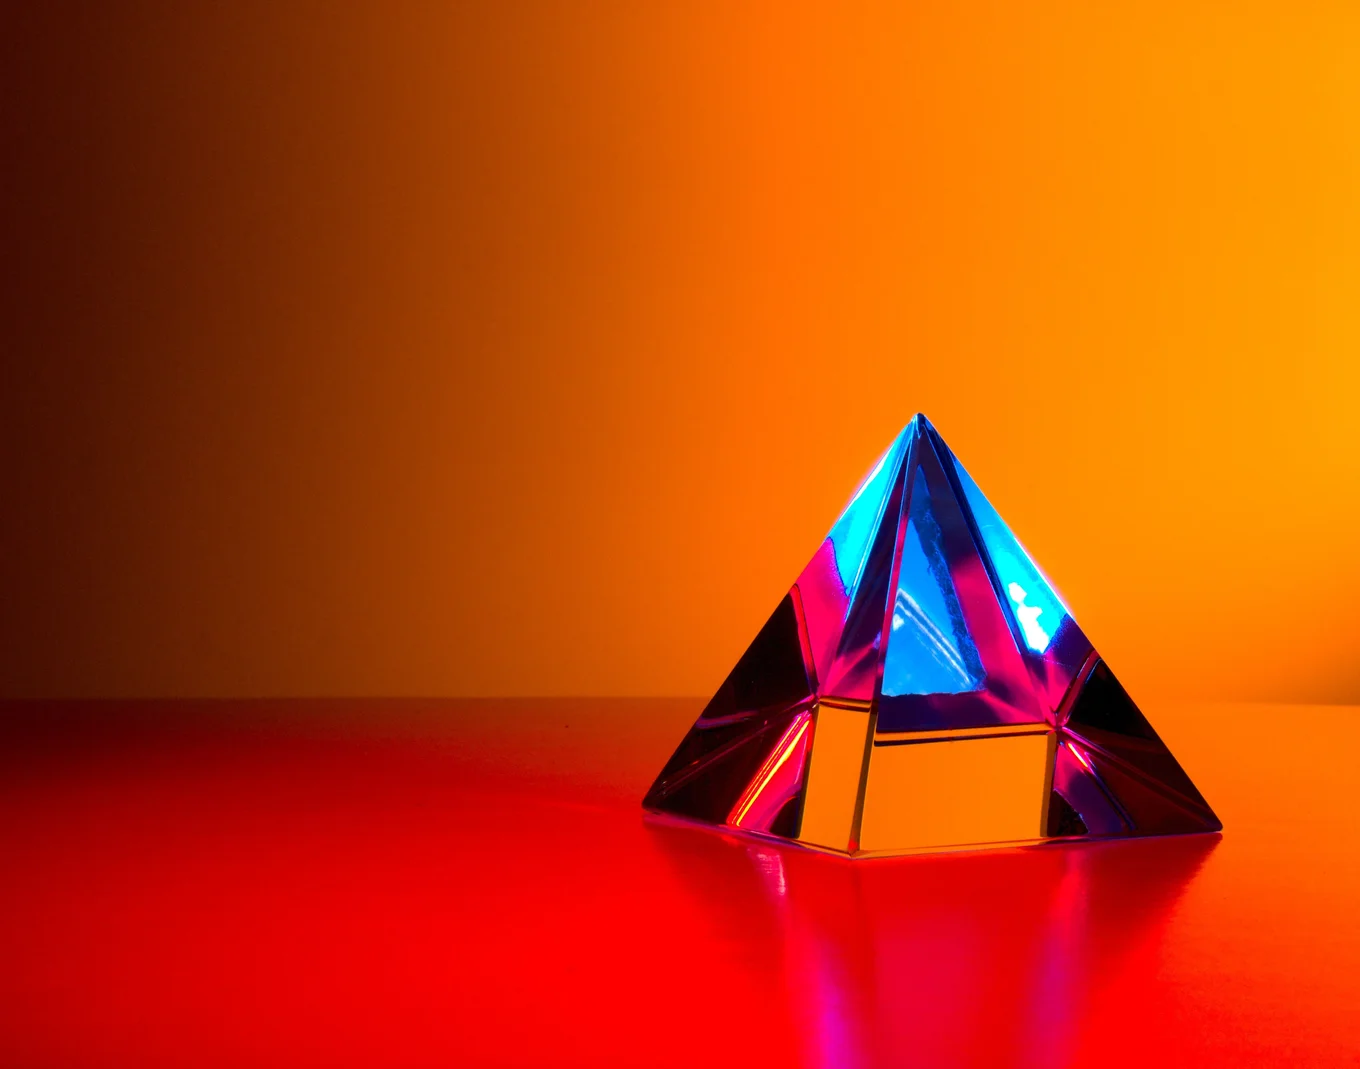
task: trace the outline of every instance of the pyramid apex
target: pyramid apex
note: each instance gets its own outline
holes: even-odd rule
[[[902,433],[904,435],[910,434],[919,435],[924,434],[926,431],[935,429],[924,412],[917,411],[904,427]]]

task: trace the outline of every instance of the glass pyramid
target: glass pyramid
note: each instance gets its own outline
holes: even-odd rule
[[[925,417],[917,414],[876,463],[820,547],[667,763],[643,800],[647,809],[854,856],[908,853],[1067,839],[1211,832],[1222,828],[1212,810],[1089,642],[1054,589]]]

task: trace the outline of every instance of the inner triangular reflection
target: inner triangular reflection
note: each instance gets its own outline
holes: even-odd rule
[[[908,518],[899,558],[899,573],[884,664],[882,690],[884,696],[960,693],[978,689],[984,673],[975,644],[968,630],[945,553],[943,532],[931,504],[929,487],[922,469],[917,467],[910,492]]]

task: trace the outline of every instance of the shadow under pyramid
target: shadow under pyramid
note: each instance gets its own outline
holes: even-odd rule
[[[650,810],[854,856],[1007,846],[1058,839],[1179,834],[1221,830],[1213,811],[1100,657],[1041,572],[924,415],[916,415],[873,467],[813,557],[657,777],[642,803]]]

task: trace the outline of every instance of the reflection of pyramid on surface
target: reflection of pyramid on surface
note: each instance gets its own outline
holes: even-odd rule
[[[661,772],[643,802],[651,810],[795,840],[819,848],[856,856],[1094,836],[1150,835],[1216,831],[1222,825],[1099,656],[1041,573],[929,422],[918,414],[879,460],[814,556]]]

